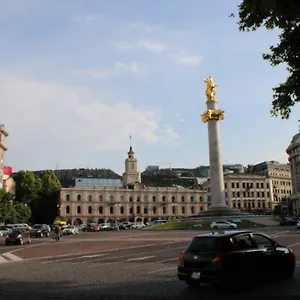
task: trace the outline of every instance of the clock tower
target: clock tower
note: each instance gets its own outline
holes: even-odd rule
[[[138,170],[137,162],[138,164],[138,162],[136,158],[135,157],[135,153],[133,150],[131,143],[131,135],[130,138],[130,146],[128,154],[128,156],[125,161],[125,172],[123,173],[122,180],[123,185],[125,186],[131,183],[135,183],[137,182],[141,183],[141,174]]]

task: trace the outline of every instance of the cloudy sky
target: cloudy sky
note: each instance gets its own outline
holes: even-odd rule
[[[22,169],[73,168],[109,168],[122,173],[131,135],[141,171],[148,165],[159,165],[163,167],[194,167],[208,164],[208,146],[206,125],[200,122],[200,114],[205,111],[205,85],[200,78],[212,75],[218,85],[217,96],[220,108],[225,110],[225,119],[221,125],[223,162],[248,164],[273,159],[286,162],[285,149],[298,129],[299,107],[295,108],[292,117],[287,121],[270,117],[272,88],[286,78],[285,68],[272,68],[262,58],[261,54],[268,51],[270,45],[277,42],[276,32],[262,30],[252,33],[240,33],[234,19],[228,17],[232,12],[236,12],[239,1],[169,0],[50,0],[0,0],[0,123],[4,123],[10,135],[7,141],[9,149],[6,156],[6,165],[10,165],[16,170]]]

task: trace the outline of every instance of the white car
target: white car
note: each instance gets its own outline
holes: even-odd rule
[[[1,226],[0,229],[0,236],[5,236],[12,231],[11,230],[11,229],[8,228],[4,226]]]
[[[214,221],[210,224],[210,228],[213,229],[235,229],[237,228],[237,224],[229,222],[230,221]]]
[[[140,229],[145,227],[146,225],[143,223],[134,223],[136,224],[132,224],[133,229]]]
[[[297,229],[300,229],[300,217],[297,221]]]
[[[66,227],[65,227],[62,232],[63,235],[72,235],[79,234],[79,228],[75,226],[71,225],[70,225]]]

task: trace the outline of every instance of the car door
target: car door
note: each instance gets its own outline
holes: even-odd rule
[[[256,277],[259,271],[259,266],[258,259],[261,254],[257,252],[257,248],[256,248],[250,233],[246,233],[248,234],[243,234],[235,235],[232,239],[233,244],[235,248],[235,257],[233,263],[236,265],[232,267],[239,269],[237,270],[242,273],[246,278],[251,279]]]
[[[261,234],[255,233],[252,234],[252,235],[254,243],[256,247],[261,254],[260,261],[260,272],[263,274],[273,274],[275,271],[277,266],[276,262],[278,254],[275,246],[273,241],[267,237]]]

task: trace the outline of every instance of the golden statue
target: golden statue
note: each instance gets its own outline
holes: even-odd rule
[[[207,79],[203,78],[203,80],[207,85],[206,90],[206,94],[207,100],[216,101],[215,94],[216,84],[214,82],[212,77],[210,75]]]

